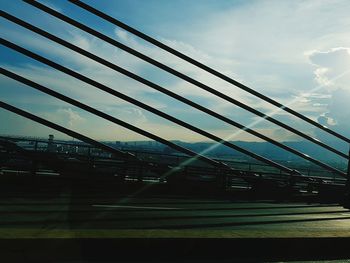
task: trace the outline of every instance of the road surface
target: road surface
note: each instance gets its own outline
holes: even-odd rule
[[[266,201],[252,202],[242,202],[226,200],[192,199],[188,197],[148,198],[140,198],[126,197],[114,198],[83,196],[73,199],[68,195],[59,198],[27,197],[13,197],[3,198],[0,202],[0,229],[2,237],[9,238],[23,238],[34,237],[38,238],[73,237],[80,238],[147,237],[168,238],[179,237],[190,238],[194,237],[245,238],[271,238],[330,237],[350,237],[350,211],[335,204],[279,203]]]

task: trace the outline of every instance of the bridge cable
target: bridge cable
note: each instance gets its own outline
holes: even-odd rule
[[[266,163],[279,169],[291,173],[295,173],[295,171],[284,166],[242,148],[220,138],[214,135],[189,124],[178,119],[141,102],[106,86],[91,79],[76,72],[43,57],[19,46],[4,39],[0,38],[0,43],[5,46],[32,58],[82,81],[91,85],[110,94],[120,98],[131,103],[149,111],[168,120],[178,124],[179,125],[193,131],[213,140],[218,142],[228,147],[243,153],[253,158]],[[342,174],[342,172],[329,166],[325,164],[321,163],[324,168],[332,171],[339,174]]]
[[[288,107],[278,102],[271,98],[266,96],[251,88],[241,83],[194,59],[166,45],[152,37],[148,35],[143,33],[136,29],[108,15],[81,1],[77,0],[67,0],[70,2],[101,18],[125,30],[162,49],[184,60],[193,65],[198,67],[207,72],[257,97],[293,115],[326,132],[350,144],[350,139],[334,131],[327,127],[322,125],[311,119]],[[46,12],[50,12],[49,8],[44,5],[34,1],[28,0],[23,1],[42,10]]]
[[[222,93],[206,85],[159,62],[111,38],[87,26],[80,23],[75,20],[60,13],[46,6],[36,2],[35,7],[37,7],[43,11],[48,13],[59,19],[76,27],[106,42],[131,54],[137,57],[182,79],[192,84],[229,102],[254,114],[296,134],[340,156],[348,159],[347,155],[322,142],[317,139],[310,136],[288,125],[281,122],[276,119],[261,112],[245,104]],[[7,17],[10,21],[10,17],[5,15],[4,13],[4,17]],[[119,70],[118,70],[121,73],[127,75]]]

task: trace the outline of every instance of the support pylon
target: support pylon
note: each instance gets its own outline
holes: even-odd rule
[[[349,208],[350,210],[350,147],[349,145],[349,150],[347,172],[347,180],[346,182],[345,193],[344,208]]]
[[[349,146],[349,151],[348,160],[347,175],[347,180],[349,183],[350,179],[350,144]],[[350,184],[348,184],[349,186],[350,188]]]

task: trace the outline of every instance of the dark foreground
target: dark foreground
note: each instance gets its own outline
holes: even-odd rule
[[[55,198],[41,194],[2,196],[0,203],[0,231],[2,239],[0,245],[4,262],[38,262],[38,258],[43,262],[121,262],[125,261],[140,262],[152,259],[161,262],[176,262],[185,259],[189,262],[244,261],[256,261],[350,259],[350,211],[336,204],[279,203],[266,201],[249,202],[212,199],[204,199],[176,196],[159,197],[155,196],[141,197],[126,196],[122,197],[80,195],[73,197],[68,191]]]

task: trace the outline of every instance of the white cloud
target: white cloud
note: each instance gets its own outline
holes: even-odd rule
[[[316,81],[320,87],[324,87],[328,94],[329,98],[326,109],[321,113],[318,119],[319,123],[327,126],[347,136],[350,136],[350,125],[349,121],[350,111],[348,105],[350,98],[350,48],[342,47],[338,47],[323,51],[315,50],[307,54],[311,62],[315,68],[314,72]],[[320,133],[319,135],[322,139],[324,135]]]
[[[322,114],[319,119],[319,122],[335,130],[348,137],[350,137],[350,124],[349,120],[350,112],[349,104],[350,98],[350,90],[347,90],[340,88],[332,92],[332,98],[327,108],[327,111]]]
[[[128,32],[124,30],[117,28],[115,28],[114,32],[118,39],[119,38],[121,40],[126,41],[130,41],[130,38]],[[136,44],[136,42],[133,43]]]
[[[350,48],[340,47],[336,48],[333,48],[327,51],[319,51],[315,50],[311,52],[307,53],[308,57],[310,61],[316,68],[314,72],[315,74],[315,79],[318,84],[331,90],[336,89],[341,87],[343,88],[350,89]]]
[[[61,109],[57,111],[57,115],[59,116],[61,115],[66,121],[69,127],[79,126],[81,123],[85,121],[85,119],[81,117],[78,113],[74,111],[70,108],[66,108],[68,109]]]
[[[86,119],[85,118],[81,116],[81,111],[78,109],[73,109],[65,104],[65,107],[57,107],[55,110],[51,111],[42,111],[34,112],[34,114],[36,114],[50,121],[71,129],[75,129],[80,127],[81,125],[85,125],[86,121]]]

